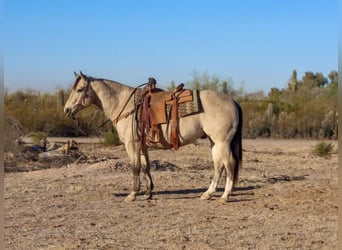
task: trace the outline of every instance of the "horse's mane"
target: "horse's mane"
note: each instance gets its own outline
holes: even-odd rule
[[[89,82],[98,82],[102,83],[103,87],[103,90],[107,92],[119,92],[124,88],[132,88],[119,82],[107,79],[99,78],[89,77]]]
[[[98,78],[90,76],[87,77],[89,82],[100,82],[103,84],[104,90],[104,91],[109,92],[115,91],[116,92],[119,90],[117,89],[121,89],[125,87],[131,88],[119,82],[107,79],[102,78]],[[73,86],[72,88],[74,91],[76,87],[81,78],[81,76],[77,77]]]
[[[77,77],[73,85],[72,89],[75,90],[76,87],[78,83],[81,78],[80,76],[78,77]]]

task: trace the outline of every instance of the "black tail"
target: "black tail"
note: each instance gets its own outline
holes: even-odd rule
[[[242,132],[243,116],[241,106],[234,100],[235,105],[238,111],[238,120],[239,118],[237,130],[231,142],[231,148],[233,156],[235,160],[234,170],[234,174],[233,178],[234,186],[237,184],[239,173],[239,169],[242,165],[242,155],[243,157],[242,148]]]

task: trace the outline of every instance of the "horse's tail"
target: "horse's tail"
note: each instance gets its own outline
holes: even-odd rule
[[[236,131],[231,142],[231,149],[233,156],[235,160],[235,163],[233,167],[234,169],[234,174],[233,179],[234,187],[237,183],[239,174],[239,169],[242,165],[242,155],[243,157],[242,148],[242,130],[243,118],[241,106],[234,100],[235,106],[237,108],[238,114],[238,126]]]

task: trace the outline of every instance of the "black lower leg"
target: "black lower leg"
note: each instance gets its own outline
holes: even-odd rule
[[[140,168],[135,167],[131,168],[133,169],[133,191],[135,192],[139,192],[140,188]]]

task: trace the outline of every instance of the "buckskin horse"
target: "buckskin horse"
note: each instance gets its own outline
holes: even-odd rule
[[[207,136],[210,141],[214,166],[214,175],[208,189],[199,197],[204,200],[210,199],[216,190],[222,171],[226,171],[225,189],[219,201],[226,202],[238,179],[239,169],[242,164],[242,111],[240,106],[232,97],[209,90],[202,90],[198,92],[202,111],[195,114],[179,118],[178,122],[179,144],[180,147],[193,142],[200,137]],[[131,163],[133,175],[133,188],[129,195],[126,197],[125,201],[134,201],[140,189],[140,172],[142,169],[146,182],[146,186],[145,199],[152,199],[153,182],[150,171],[150,164],[148,150],[150,146],[142,145],[136,115],[136,100],[132,97],[138,88],[134,88],[115,81],[91,77],[80,72],[80,74],[74,72],[76,79],[70,94],[65,104],[64,111],[69,117],[74,118],[79,111],[93,104],[100,108],[104,113],[113,123],[116,128],[120,139],[124,144]],[[171,145],[169,124],[160,124],[160,134],[163,139]]]

